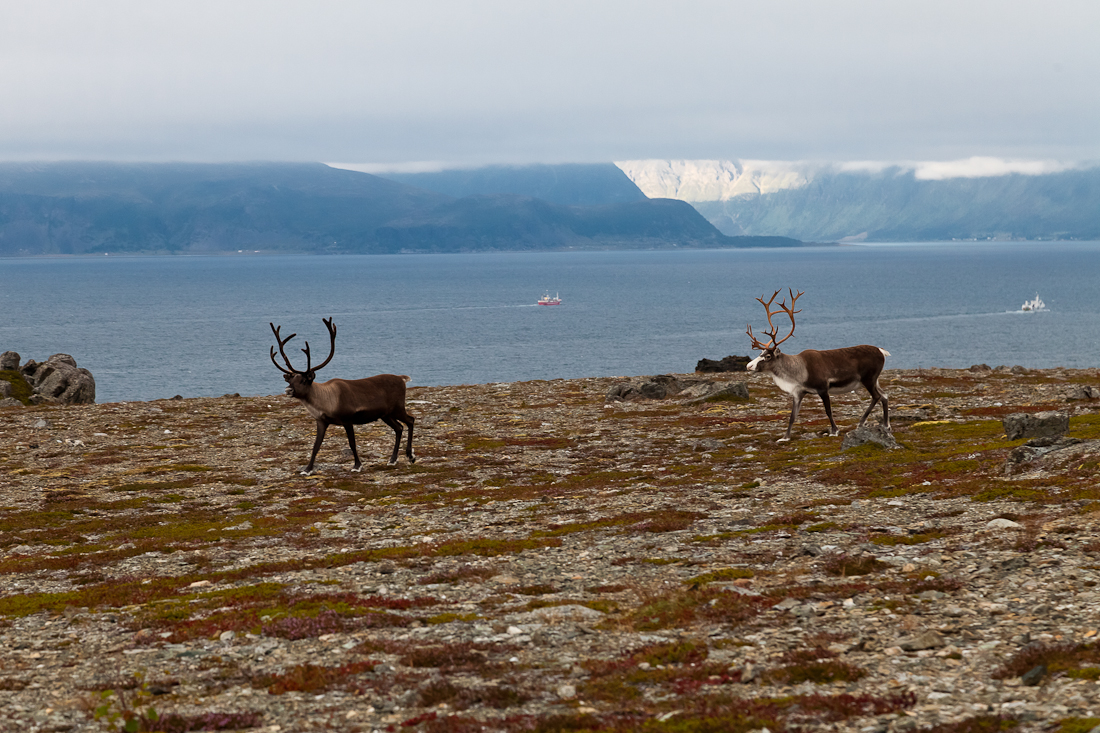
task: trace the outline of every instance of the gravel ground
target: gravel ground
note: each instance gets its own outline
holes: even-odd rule
[[[130,717],[139,730],[564,730],[743,731],[1089,730],[1100,722],[1100,563],[1095,532],[1100,504],[1100,401],[1087,397],[1100,380],[1097,370],[888,370],[883,377],[898,448],[854,447],[822,435],[827,425],[820,403],[806,400],[791,443],[776,443],[786,424],[788,402],[765,377],[717,376],[748,383],[750,397],[692,402],[718,386],[696,374],[674,377],[687,390],[660,400],[606,401],[624,377],[409,389],[418,462],[386,466],[393,434],[381,424],[358,428],[363,473],[354,473],[342,431],[330,430],[313,476],[299,476],[313,438],[313,423],[300,405],[282,395],[0,409],[0,731],[115,731]],[[1068,440],[1007,441],[1000,419],[1011,412],[1069,411]],[[842,433],[856,424],[867,397],[853,394],[833,400]]]

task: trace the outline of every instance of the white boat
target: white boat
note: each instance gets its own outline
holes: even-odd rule
[[[1046,307],[1037,292],[1035,298],[1031,300],[1025,301],[1021,307],[1021,310],[1025,312],[1042,311],[1046,310]]]
[[[538,305],[550,306],[551,305],[560,305],[561,303],[560,295],[555,294],[553,297],[547,291],[538,301]]]

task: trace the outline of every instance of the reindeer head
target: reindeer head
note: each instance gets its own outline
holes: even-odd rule
[[[275,358],[275,346],[270,347],[270,357],[272,362],[280,371],[284,372],[284,378],[288,384],[285,393],[290,396],[298,398],[304,398],[315,379],[316,372],[328,364],[334,356],[335,347],[336,329],[331,318],[323,320],[330,335],[330,353],[326,360],[316,367],[312,367],[310,361],[310,350],[308,340],[302,350],[306,356],[307,362],[305,371],[300,371],[293,368],[284,350],[284,345],[297,335],[292,334],[284,339],[280,337],[281,326],[276,327],[273,323],[269,323],[278,343],[279,352],[287,367],[286,369],[279,365]]]
[[[761,343],[754,335],[749,324],[747,333],[752,341],[752,348],[762,352],[760,356],[750,362],[746,368],[750,371],[764,371],[768,362],[772,361],[780,353],[778,346],[793,335],[795,328],[795,314],[802,310],[794,310],[795,301],[803,294],[803,290],[796,294],[789,289],[792,303],[788,306],[784,301],[780,301],[778,310],[772,311],[770,306],[781,291],[777,290],[769,300],[765,302],[762,296],[756,299],[765,307],[769,328],[763,333],[770,338],[767,344]],[[778,328],[772,324],[772,316],[782,312],[786,313],[791,320],[791,330],[784,338],[776,341]]]

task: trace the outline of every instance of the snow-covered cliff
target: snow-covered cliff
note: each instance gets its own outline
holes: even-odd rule
[[[740,196],[774,192],[806,185],[819,165],[803,162],[748,160],[650,160],[617,161],[616,165],[650,198],[672,198],[690,202],[709,201],[725,201]]]

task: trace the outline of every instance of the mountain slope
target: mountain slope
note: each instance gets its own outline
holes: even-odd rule
[[[373,231],[394,218],[436,206],[448,197],[364,174],[333,169],[321,164],[266,163],[205,165],[185,164],[56,163],[35,165],[0,164],[0,254],[32,253],[61,254],[109,251],[215,251],[245,249],[343,249],[359,247],[373,240]]]
[[[473,169],[459,169],[418,173],[378,173],[379,176],[409,185],[459,198],[474,195],[512,194],[541,199],[551,203],[569,206],[595,206],[644,200],[646,196],[617,165],[608,163],[511,166],[490,166]]]
[[[916,241],[966,239],[1100,239],[1100,168],[1072,169],[1040,174],[972,175],[929,179],[921,168],[896,166],[875,170],[842,170],[835,166],[763,163],[721,166],[712,161],[646,161],[621,164],[648,195],[673,193],[688,200],[715,226],[728,235],[777,234],[809,241],[866,240],[877,241]]]
[[[511,195],[453,197],[363,173],[316,164],[158,164],[58,163],[50,164],[0,164],[0,255],[73,254],[108,252],[211,252],[249,250],[300,252],[361,252],[509,250],[573,247],[740,246],[785,246],[799,243],[775,238],[732,239],[723,235],[691,207],[681,202],[641,199],[598,206],[563,206],[532,197]]]

